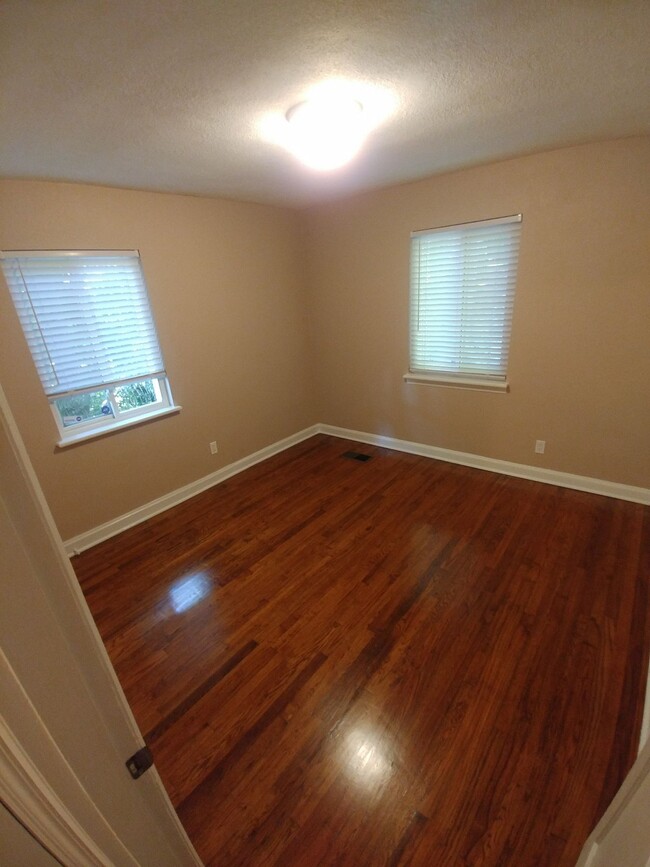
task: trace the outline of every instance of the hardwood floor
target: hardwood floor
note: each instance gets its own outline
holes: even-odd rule
[[[319,435],[74,558],[73,563],[123,687],[179,815],[206,865],[235,865],[425,865],[429,867],[573,867],[583,843],[632,765],[638,743],[650,637],[650,507],[511,478]],[[341,457],[351,447],[373,456],[364,463]]]

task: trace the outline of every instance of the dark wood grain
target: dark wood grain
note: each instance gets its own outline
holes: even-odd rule
[[[650,508],[358,444],[352,447],[373,457],[368,463],[343,458],[351,443],[318,435],[72,560],[120,679],[182,821],[207,865],[421,865],[425,867],[573,867],[583,842],[631,767],[638,743],[650,643]]]

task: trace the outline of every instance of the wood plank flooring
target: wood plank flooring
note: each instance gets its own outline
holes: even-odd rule
[[[638,743],[650,637],[650,508],[319,435],[72,559],[83,590],[162,778],[190,836],[207,865],[306,865],[457,867],[573,867],[583,843],[632,765]],[[373,455],[364,463],[341,457],[350,448]]]

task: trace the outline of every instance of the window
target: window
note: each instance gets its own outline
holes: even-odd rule
[[[519,215],[436,229],[414,232],[411,237],[410,326],[410,373],[405,378],[409,381],[422,381],[445,385],[507,390],[506,378],[517,267],[521,219]]]
[[[173,404],[137,251],[18,251],[2,253],[2,267],[32,356],[61,433],[60,445],[65,445],[149,418],[179,410]]]

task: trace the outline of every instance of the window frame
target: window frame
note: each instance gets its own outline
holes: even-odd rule
[[[57,446],[62,447],[128,427],[138,423],[179,411],[181,408],[173,403],[170,386],[166,376],[148,376],[135,379],[122,380],[114,383],[67,393],[47,398],[60,436]],[[90,394],[106,390],[113,415],[101,416],[66,426],[63,421],[58,402],[70,396]],[[120,387],[134,383],[148,381],[157,383],[160,399],[148,404],[121,411],[113,392]]]
[[[419,305],[421,293],[414,285],[413,257],[414,253],[414,242],[420,238],[437,234],[487,226],[496,226],[502,224],[523,223],[522,213],[508,216],[462,223],[415,231],[411,233],[410,240],[409,313],[409,362],[408,371],[403,378],[405,382],[426,384],[444,387],[491,391],[505,393],[510,390],[507,375],[507,365],[510,343],[510,337],[505,349],[506,367],[504,373],[482,372],[478,370],[456,370],[440,368],[427,368],[414,364],[414,352],[413,339],[415,334],[413,323],[414,307]],[[517,249],[513,264],[512,277],[511,306],[513,306],[518,273],[520,229],[517,238]],[[499,330],[512,327],[512,309],[510,315],[506,312],[499,325]],[[461,284],[461,294],[456,296],[461,307],[465,298],[464,288]],[[421,266],[421,262],[418,258],[418,270]]]
[[[24,337],[28,343],[32,360],[40,378],[44,396],[48,401],[59,435],[57,447],[61,448],[115,432],[134,425],[179,412],[183,408],[174,403],[168,377],[164,365],[160,371],[107,382],[102,382],[53,394],[47,392],[26,334],[22,319],[19,314],[19,320]],[[94,250],[16,250],[0,252],[0,259],[7,260],[25,258],[51,258],[82,257],[86,259],[130,256],[136,259],[153,330],[158,342],[157,331],[143,269],[139,250]],[[58,402],[70,397],[105,392],[112,413],[66,425]],[[121,387],[136,383],[153,382],[154,393],[157,399],[149,403],[122,410],[114,392]],[[7,279],[14,307],[18,313],[12,290]],[[29,286],[23,282],[29,299]],[[33,315],[38,324],[38,314],[34,311]],[[46,348],[48,342],[43,338]]]

